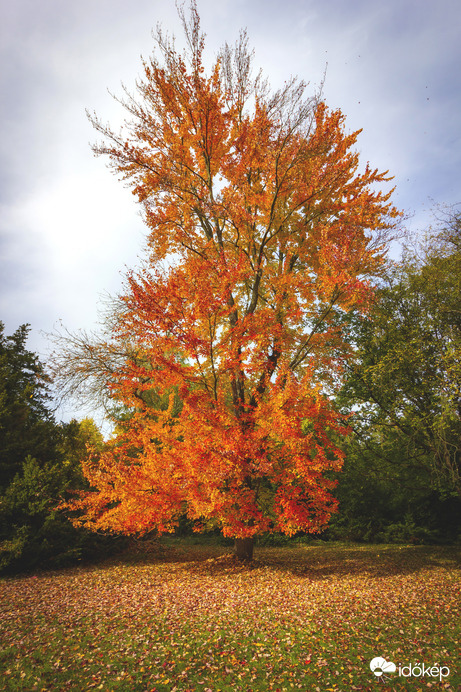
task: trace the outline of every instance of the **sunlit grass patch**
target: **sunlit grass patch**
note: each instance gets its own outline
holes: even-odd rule
[[[291,690],[375,690],[380,681],[369,669],[371,659],[379,655],[401,667],[409,662],[448,666],[451,674],[441,682],[427,675],[416,680],[394,674],[387,689],[460,689],[460,550],[446,548],[320,545],[258,549],[254,565],[248,568],[237,565],[216,546],[189,546],[181,541],[177,547],[151,556],[148,561],[123,562],[4,580],[1,584],[2,680],[3,690],[128,690],[152,692]]]

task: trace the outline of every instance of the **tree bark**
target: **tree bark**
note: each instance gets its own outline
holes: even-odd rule
[[[238,559],[242,561],[251,562],[253,558],[254,537],[250,537],[246,538],[236,538],[235,541],[234,548],[235,554]]]

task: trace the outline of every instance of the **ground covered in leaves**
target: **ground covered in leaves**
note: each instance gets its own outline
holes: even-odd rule
[[[310,692],[361,690],[461,690],[460,622],[461,550],[435,547],[317,545],[258,549],[252,567],[238,565],[218,546],[188,545],[171,542],[153,549],[146,558],[5,579],[0,582],[0,690],[119,690],[129,692],[232,692],[299,690]],[[368,664],[377,655],[395,663],[397,670],[386,678],[373,675]],[[415,674],[400,675],[410,663]],[[433,674],[437,667],[443,671],[443,678]]]

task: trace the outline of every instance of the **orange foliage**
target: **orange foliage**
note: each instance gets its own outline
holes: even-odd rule
[[[148,231],[148,261],[141,271],[129,274],[123,314],[119,316],[116,338],[131,345],[132,355],[112,381],[113,397],[133,411],[98,462],[87,460],[84,471],[94,489],[73,505],[84,509],[87,525],[126,532],[171,531],[184,511],[198,528],[218,525],[225,535],[242,538],[266,531],[315,531],[325,525],[336,506],[325,471],[340,469],[343,458],[331,439],[344,433],[344,424],[329,395],[340,377],[342,364],[351,352],[341,327],[348,312],[365,306],[370,292],[369,278],[379,272],[386,248],[386,235],[398,216],[388,194],[377,191],[378,184],[390,179],[367,166],[360,173],[358,155],[353,149],[359,132],[345,134],[343,113],[329,110],[319,98],[303,99],[304,85],[294,81],[270,96],[259,79],[251,80],[245,34],[234,49],[225,48],[207,77],[203,63],[203,42],[194,6],[190,23],[185,26],[191,52],[181,56],[161,33],[157,40],[164,63],[154,58],[144,63],[145,79],[138,86],[140,103],[130,96],[124,104],[133,118],[127,133],[118,136],[94,118],[93,123],[106,139],[95,151],[109,156],[116,171],[124,176],[142,204]],[[159,395],[175,391],[183,405],[174,411],[174,394],[166,410],[154,410],[144,394],[154,389]]]

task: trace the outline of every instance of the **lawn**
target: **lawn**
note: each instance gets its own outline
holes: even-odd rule
[[[257,549],[252,567],[236,565],[222,546],[198,545],[171,539],[140,558],[5,579],[0,582],[1,690],[121,690],[128,692],[303,690],[309,692],[361,690],[461,690],[460,622],[461,549],[417,546],[370,546],[317,544]],[[397,669],[385,678],[370,671],[370,660],[379,656],[394,663]]]

